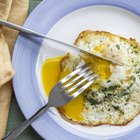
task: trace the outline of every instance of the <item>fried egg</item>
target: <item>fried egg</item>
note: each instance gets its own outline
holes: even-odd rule
[[[58,108],[58,110],[64,119],[72,123],[90,126],[94,126],[106,124],[111,125],[124,125],[131,121],[140,111],[140,49],[140,45],[133,39],[127,39],[107,32],[91,31],[88,30],[81,33],[76,40],[75,43],[76,46],[91,52],[97,53],[99,55],[115,60],[124,64],[124,66],[120,66],[111,64],[102,60],[96,59],[90,56],[84,55],[78,55],[76,56],[68,53],[67,55],[59,57],[46,60],[42,66],[42,82],[47,95],[48,95],[53,86],[61,79],[77,68],[79,65],[90,62],[92,63],[92,71],[96,71],[101,77],[93,83],[88,89],[75,99],[66,105]]]

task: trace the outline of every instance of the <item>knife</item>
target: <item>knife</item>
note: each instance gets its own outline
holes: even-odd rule
[[[23,33],[37,37],[40,37],[56,43],[58,43],[62,45],[64,45],[64,46],[79,52],[82,53],[92,56],[98,59],[104,60],[112,64],[123,66],[123,64],[119,62],[112,60],[106,57],[101,56],[94,53],[89,52],[83,49],[77,47],[73,45],[66,43],[60,41],[52,38],[47,37],[47,36],[37,32],[21,26],[15,24],[4,20],[0,19],[0,24],[2,25],[18,31]]]

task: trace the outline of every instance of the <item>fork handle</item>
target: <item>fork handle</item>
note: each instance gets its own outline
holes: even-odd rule
[[[14,129],[6,136],[1,140],[13,140],[17,137],[31,124],[32,124],[33,120],[34,121],[43,114],[44,114],[44,113],[49,107],[49,105],[47,104],[44,106],[36,112],[33,116],[22,123]]]

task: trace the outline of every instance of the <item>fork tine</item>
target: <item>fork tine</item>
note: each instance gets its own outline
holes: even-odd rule
[[[60,81],[58,81],[62,84],[63,84],[75,75],[77,74],[83,69],[90,65],[92,63],[88,63],[80,67],[68,75]]]
[[[93,73],[85,74],[86,77],[72,87],[67,91],[69,93],[76,89],[77,88],[83,83],[87,80],[92,78],[94,76],[95,72],[91,72]]]
[[[71,95],[68,95],[73,98],[74,98],[81,94],[84,90],[88,88],[99,76],[94,77],[91,81],[90,81],[79,89],[77,91]]]
[[[79,74],[79,76],[78,76],[71,81],[67,84],[64,86],[62,87],[65,89],[72,85],[73,84],[82,77],[88,72],[89,72],[91,68],[89,67],[86,68],[88,69],[83,69]]]

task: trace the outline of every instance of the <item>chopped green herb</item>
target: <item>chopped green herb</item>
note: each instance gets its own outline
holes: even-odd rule
[[[111,82],[111,80],[108,80],[107,83]]]
[[[96,105],[102,103],[94,99],[88,99],[88,101],[89,101],[91,105]]]
[[[113,104],[113,108],[116,110],[119,110],[120,109],[119,106],[114,106]]]
[[[119,44],[118,46],[117,44],[116,46],[119,51],[120,47]]]
[[[140,73],[140,69],[138,69],[138,71],[137,69],[135,73],[138,74]]]
[[[125,114],[124,113],[120,108],[119,106],[113,106],[115,105],[111,106],[116,110],[120,112],[121,114]]]
[[[115,90],[121,86],[119,85],[112,85],[108,88],[111,90]]]
[[[131,92],[124,91],[126,92],[123,92],[121,96],[124,96],[129,94]]]
[[[135,50],[134,52],[137,53],[139,52]]]

